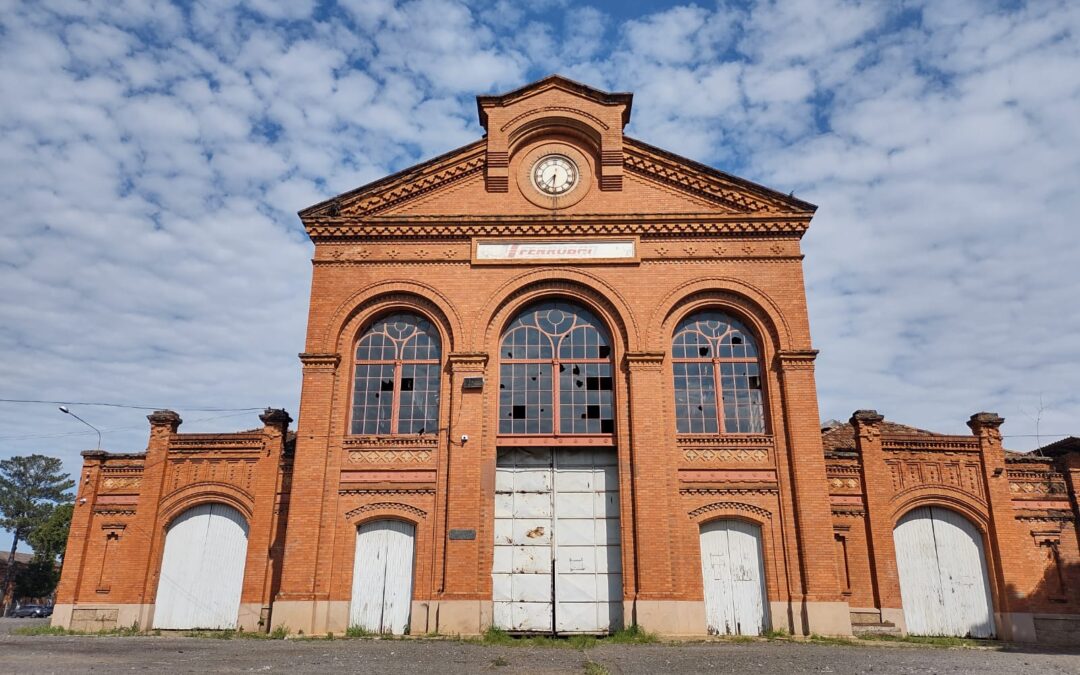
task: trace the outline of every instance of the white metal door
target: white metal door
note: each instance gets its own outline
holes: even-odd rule
[[[350,626],[356,626],[375,633],[404,634],[407,630],[411,613],[415,527],[411,523],[394,520],[380,520],[366,523],[358,528],[357,534],[350,616]]]
[[[234,629],[237,624],[246,560],[248,526],[240,511],[223,504],[204,504],[187,510],[173,521],[167,530],[155,604],[153,626],[160,629]]]
[[[921,507],[911,511],[900,520],[893,533],[904,613],[908,632],[919,635],[990,637],[994,634],[991,596],[981,535],[972,523],[956,512],[938,507]]]
[[[720,519],[702,525],[700,537],[701,557],[708,630],[710,634],[757,635],[767,629],[768,617],[760,528],[754,524],[735,519]]]
[[[496,477],[495,540],[493,571],[494,622],[497,627],[515,631],[575,633],[605,633],[622,626],[622,570],[616,455],[612,450],[521,448],[500,451]]]

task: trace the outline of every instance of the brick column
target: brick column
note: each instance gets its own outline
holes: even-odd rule
[[[674,477],[672,473],[675,463],[663,449],[670,447],[674,426],[666,425],[659,397],[664,388],[663,352],[635,352],[626,354],[625,362],[629,377],[630,481],[620,480],[620,485],[630,485],[630,494],[621,498],[631,498],[635,548],[633,560],[636,586],[636,597],[633,613],[627,613],[627,618],[649,630],[663,630],[671,623],[669,602],[675,598],[670,517],[673,506]],[[624,550],[623,555],[627,556],[632,552]]]
[[[268,408],[259,416],[263,424],[263,454],[255,465],[252,492],[254,503],[254,510],[249,524],[248,543],[244,580],[239,618],[239,625],[243,630],[254,631],[258,630],[267,631],[271,598],[269,585],[272,563],[271,548],[274,529],[274,510],[281,457],[288,426],[292,420],[285,410]]]
[[[478,634],[491,624],[490,577],[490,558],[493,547],[492,516],[486,509],[493,500],[496,451],[493,433],[484,435],[485,390],[496,396],[498,381],[487,377],[480,388],[464,388],[464,378],[485,377],[489,355],[482,352],[455,352],[448,355],[450,374],[450,415],[445,443],[441,447],[436,485],[435,549],[432,553],[436,563],[434,584],[438,600],[435,617],[428,617],[428,625],[442,633]],[[458,534],[452,540],[449,536],[451,529]]]
[[[127,558],[135,569],[144,569],[144,576],[141,595],[136,601],[141,606],[138,619],[140,627],[149,628],[152,624],[152,607],[156,597],[158,573],[158,561],[153,559],[158,539],[164,536],[165,523],[160,523],[158,515],[168,462],[169,445],[182,421],[176,412],[169,410],[158,410],[147,416],[150,423],[150,432],[135,517],[130,525],[127,545],[131,547]],[[121,619],[117,625],[130,625]]]
[[[906,632],[896,559],[890,504],[893,488],[882,445],[881,427],[884,417],[873,410],[859,410],[854,412],[850,420],[855,432],[855,440],[862,471],[862,482],[867,543],[875,605],[880,610],[882,621],[890,621]]]
[[[1028,562],[1024,553],[1031,544],[1026,541],[1015,517],[1000,432],[1004,419],[992,412],[980,412],[971,416],[967,424],[979,441],[984,486],[989,507],[989,524],[987,557],[994,559],[994,584],[996,588],[995,611],[998,636],[1005,639],[1020,641],[1036,641],[1033,616],[1028,609],[1026,598],[1006,581],[1026,578]]]
[[[316,572],[321,558],[329,560],[332,555],[331,547],[320,539],[325,534],[332,537],[332,533],[323,531],[322,524],[326,501],[337,499],[336,490],[327,494],[331,411],[336,370],[340,360],[339,354],[306,353],[299,355],[303,366],[302,391],[286,534],[281,587],[273,605],[272,623],[275,627],[281,625],[295,632],[301,630],[310,635],[316,622]]]
[[[78,478],[76,497],[60,579],[55,593],[54,610],[50,625],[68,628],[70,624],[72,610],[78,599],[77,595],[84,569],[89,562],[84,557],[92,531],[93,511],[99,485],[101,464],[107,453],[99,450],[83,452],[84,464]]]
[[[806,632],[829,635],[851,635],[850,608],[841,594],[833,551],[835,546],[821,433],[814,375],[815,350],[779,351],[778,358],[785,428],[791,468],[790,484],[794,499],[799,547],[799,563],[805,591],[804,613]]]

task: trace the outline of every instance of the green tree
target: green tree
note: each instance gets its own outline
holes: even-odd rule
[[[0,527],[11,532],[12,542],[4,578],[0,590],[0,599],[7,599],[13,576],[15,554],[19,542],[27,539],[33,531],[47,521],[57,503],[69,501],[72,496],[67,492],[76,485],[68,474],[62,472],[62,461],[56,458],[35,454],[0,460]],[[9,607],[5,606],[2,614],[6,614]]]
[[[52,510],[48,518],[39,526],[29,533],[27,540],[33,549],[35,558],[62,564],[64,556],[74,508],[74,504],[70,501],[56,505]]]

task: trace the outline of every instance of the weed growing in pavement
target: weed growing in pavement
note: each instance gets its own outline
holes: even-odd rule
[[[492,662],[492,666],[497,667],[504,667],[509,665],[510,663],[508,660],[502,657],[496,657]]]
[[[273,639],[282,640],[286,638],[289,633],[289,629],[283,624],[279,624],[269,633],[268,638]]]
[[[598,663],[591,661],[587,661],[584,666],[584,671],[585,675],[609,675],[610,671],[605,667]]]
[[[602,639],[604,643],[625,644],[641,644],[656,643],[660,641],[657,635],[648,631],[635,624],[627,628],[618,631]]]
[[[848,638],[841,637],[823,636],[816,634],[811,634],[808,639],[810,642],[822,644],[837,645],[844,645],[849,646],[858,644],[855,640]]]
[[[791,637],[787,630],[783,629],[772,629],[764,631],[760,636],[770,640],[777,639],[785,639]]]
[[[374,636],[374,634],[366,629],[359,625],[350,625],[346,631],[345,636],[349,638],[361,638]]]
[[[905,643],[927,646],[948,647],[969,647],[990,646],[995,644],[994,642],[974,639],[946,636],[918,636],[872,635],[859,636],[859,640]]]

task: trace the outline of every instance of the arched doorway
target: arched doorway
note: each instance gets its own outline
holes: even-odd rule
[[[155,605],[153,627],[161,629],[236,629],[243,585],[248,539],[248,525],[242,514],[235,508],[219,503],[198,505],[184,512],[171,523],[166,535]]]
[[[708,631],[710,634],[759,635],[768,628],[767,600],[762,551],[762,536],[760,526],[737,519],[719,519],[702,525],[700,535],[701,560]]]
[[[966,518],[952,510],[933,506],[915,508],[901,518],[894,530],[894,540],[904,614],[908,632],[917,635],[992,637],[994,632],[991,595],[982,537],[977,528]]]
[[[532,305],[517,315],[502,334],[499,351],[498,448],[495,483],[493,575],[493,625],[514,632],[605,633],[622,628],[622,569],[617,457],[614,444],[615,422],[613,349],[609,334],[602,322],[585,308],[569,302],[547,301]]]
[[[411,523],[395,520],[378,520],[365,523],[357,529],[350,614],[350,627],[358,627],[374,633],[406,634],[410,622],[414,568],[415,528]]]

